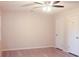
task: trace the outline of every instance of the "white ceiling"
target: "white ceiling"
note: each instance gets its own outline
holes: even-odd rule
[[[34,6],[38,6],[40,5],[36,5],[25,7],[21,7],[25,4],[33,3],[33,1],[0,1],[0,9],[7,11],[5,10],[7,10],[11,11],[9,10],[16,11],[14,10],[20,11],[18,10],[22,11],[27,10],[32,10],[32,8],[36,7]],[[53,11],[66,9],[71,8],[79,8],[79,1],[62,1],[58,4],[64,5],[64,8],[57,8],[53,7]],[[41,9],[36,9],[39,10]]]

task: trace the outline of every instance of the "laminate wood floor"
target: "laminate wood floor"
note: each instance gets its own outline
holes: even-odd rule
[[[2,54],[3,57],[76,57],[68,53],[55,48],[49,47],[51,48],[43,48],[33,49],[29,49],[19,50],[15,50],[3,51]]]

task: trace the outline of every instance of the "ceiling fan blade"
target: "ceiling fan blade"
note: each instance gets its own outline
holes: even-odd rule
[[[38,2],[33,2],[37,4],[44,5],[42,3]]]
[[[31,11],[33,12],[33,11],[37,9],[42,8],[42,6],[38,6],[40,7],[33,7]]]
[[[43,7],[41,6],[37,7],[33,7],[32,9],[37,9]]]
[[[23,7],[28,6],[37,5],[33,3],[29,3],[31,4],[25,4],[21,6]]]
[[[54,1],[53,4],[56,4],[60,2],[61,1]]]
[[[38,4],[43,5],[42,3],[36,2],[33,2],[33,3],[21,5],[23,6],[21,7],[30,6]]]
[[[53,7],[65,8],[63,7],[65,6],[59,5],[53,5]]]

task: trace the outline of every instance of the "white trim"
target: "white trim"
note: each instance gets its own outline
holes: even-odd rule
[[[54,46],[42,46],[38,47],[34,47],[22,48],[12,48],[6,49],[2,49],[2,51],[14,50],[19,50],[28,49],[32,49],[43,48],[52,47]]]

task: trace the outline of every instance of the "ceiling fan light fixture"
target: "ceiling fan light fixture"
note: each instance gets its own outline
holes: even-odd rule
[[[51,12],[52,8],[51,6],[44,6],[43,9],[44,12]]]
[[[52,0],[49,4],[51,7],[53,3],[53,2]]]

